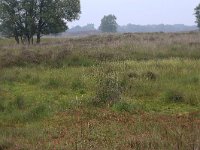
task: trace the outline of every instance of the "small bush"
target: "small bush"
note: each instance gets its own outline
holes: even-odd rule
[[[118,102],[121,98],[122,91],[122,87],[120,85],[119,81],[115,80],[117,79],[112,77],[109,76],[109,77],[102,78],[99,82],[96,93],[96,96],[93,102],[94,102],[95,105],[101,105],[105,104],[112,105],[116,102]]]
[[[183,95],[179,92],[172,90],[167,90],[167,91],[163,93],[162,99],[163,99],[167,102],[172,102],[177,103],[185,101],[184,100],[184,99]]]
[[[17,96],[14,102],[15,106],[19,109],[24,109],[25,105],[24,97],[22,96]]]
[[[150,71],[149,71],[145,73],[144,72],[143,77],[147,80],[156,80],[157,78],[156,74]]]
[[[138,74],[134,73],[136,72],[131,72],[131,71],[127,73],[127,76],[130,78],[138,78]]]

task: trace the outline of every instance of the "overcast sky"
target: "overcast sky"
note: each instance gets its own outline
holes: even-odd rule
[[[89,23],[94,23],[96,28],[98,27],[102,18],[104,15],[113,14],[117,17],[117,21],[119,25],[125,25],[129,23],[142,25],[151,24],[178,24],[195,25],[194,9],[200,2],[199,0],[81,0],[81,9],[82,13],[79,20],[68,24],[70,27],[78,25],[86,25]]]

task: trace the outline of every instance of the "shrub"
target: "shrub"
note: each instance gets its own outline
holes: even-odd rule
[[[97,87],[96,96],[94,100],[93,101],[94,104],[97,105],[101,105],[105,104],[112,105],[116,102],[118,102],[121,98],[122,91],[122,87],[121,87],[119,82],[116,78],[108,76],[104,77],[106,78],[102,78],[99,82],[99,83]]]
[[[179,92],[172,90],[167,90],[167,91],[163,93],[162,99],[163,99],[167,102],[175,102],[176,103],[185,101],[184,100],[184,99],[183,95]]]
[[[134,73],[136,72],[129,71],[127,74],[128,77],[131,78],[138,78],[138,74]]]
[[[24,109],[25,105],[24,97],[22,96],[17,96],[14,102],[15,106],[19,109]]]
[[[156,80],[157,78],[156,74],[150,71],[149,71],[145,73],[144,72],[143,77],[147,80]]]

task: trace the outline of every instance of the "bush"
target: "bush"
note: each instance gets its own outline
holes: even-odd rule
[[[25,105],[24,97],[22,96],[17,96],[14,102],[15,106],[19,109],[24,109]]]
[[[156,80],[157,78],[156,74],[150,71],[149,71],[145,73],[144,72],[143,77],[147,80]]]
[[[122,91],[122,87],[121,87],[119,82],[116,78],[108,76],[104,77],[106,78],[102,78],[99,82],[96,93],[96,96],[94,100],[93,101],[94,104],[97,105],[103,105],[105,104],[112,105],[116,102],[118,102],[121,98]]]
[[[128,77],[131,78],[138,78],[138,74],[137,74],[134,72],[129,71],[127,74]]]
[[[177,103],[185,101],[184,100],[184,99],[183,95],[179,92],[172,90],[167,90],[167,91],[163,93],[162,99],[163,99],[167,102],[172,102]]]

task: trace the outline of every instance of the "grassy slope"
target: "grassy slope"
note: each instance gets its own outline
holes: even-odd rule
[[[200,84],[200,63],[199,59],[200,55],[200,37],[198,33],[181,34],[142,34],[104,35],[100,37],[96,36],[77,39],[45,39],[40,46],[24,46],[12,45],[12,41],[6,40],[0,40],[0,64],[1,68],[0,75],[0,149],[103,149],[199,149],[200,131],[200,99],[199,101],[200,94],[199,90]],[[108,93],[109,96],[108,101],[113,98],[115,102],[111,104],[95,105],[92,103],[99,97],[107,98],[103,93]],[[107,80],[113,80],[114,84],[100,84],[102,80],[107,83]],[[119,92],[118,87],[123,88],[123,90]]]

